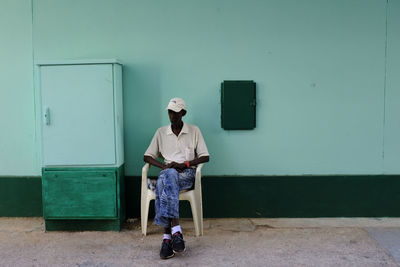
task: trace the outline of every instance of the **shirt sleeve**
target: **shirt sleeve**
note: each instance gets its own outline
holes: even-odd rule
[[[155,134],[149,146],[144,154],[144,156],[149,156],[155,159],[157,159],[158,158],[160,154],[159,149],[159,129],[158,129]]]
[[[196,126],[197,130],[196,133],[197,137],[197,141],[196,150],[197,157],[208,156],[209,156],[209,153],[206,144],[199,128],[197,127]]]

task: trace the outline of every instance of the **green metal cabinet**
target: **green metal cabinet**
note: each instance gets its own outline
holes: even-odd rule
[[[124,198],[124,177],[123,173],[124,161],[123,137],[122,76],[122,65],[115,60],[95,60],[90,61],[56,61],[38,62],[38,71],[41,105],[42,182],[43,214],[46,224],[46,230],[120,230],[121,224],[125,218]]]
[[[252,81],[224,81],[221,85],[221,125],[224,130],[245,130],[254,129],[256,126],[256,84]]]
[[[44,219],[99,218],[116,218],[118,214],[117,209],[117,186],[116,173],[111,170],[102,170],[97,169],[92,171],[88,170],[84,171],[80,170],[75,171],[58,169],[53,170],[49,169],[44,172],[43,186],[44,214]]]

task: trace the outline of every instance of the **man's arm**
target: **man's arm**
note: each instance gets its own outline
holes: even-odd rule
[[[197,158],[190,161],[189,160],[189,165],[192,166],[197,166],[199,164],[204,163],[209,161],[209,156],[203,156],[198,158]]]
[[[209,156],[204,156],[197,158],[190,161],[189,162],[189,166],[196,166],[199,164],[204,163],[209,161]],[[165,166],[165,168],[174,168],[181,171],[187,168],[187,166],[185,163],[181,163],[171,162],[171,163]]]
[[[145,154],[144,159],[145,162],[157,167],[162,168],[160,169],[165,169],[166,165],[165,165],[161,162],[149,156],[146,156]]]
[[[162,169],[170,168],[174,168],[178,170],[183,170],[187,168],[186,164],[184,163],[180,163],[172,162],[167,165],[165,165],[159,161],[149,156],[144,156],[144,160],[145,162]],[[196,166],[199,164],[204,163],[209,161],[209,156],[203,156],[189,161],[189,165],[192,166]]]

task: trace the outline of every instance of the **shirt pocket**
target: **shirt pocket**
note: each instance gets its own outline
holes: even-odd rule
[[[194,148],[192,147],[186,147],[185,150],[185,159],[186,161],[190,161],[194,159],[195,157]]]

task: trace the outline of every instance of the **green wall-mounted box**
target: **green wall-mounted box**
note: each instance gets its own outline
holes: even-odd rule
[[[224,130],[248,130],[256,128],[256,83],[252,81],[224,81],[221,85],[221,125]]]

